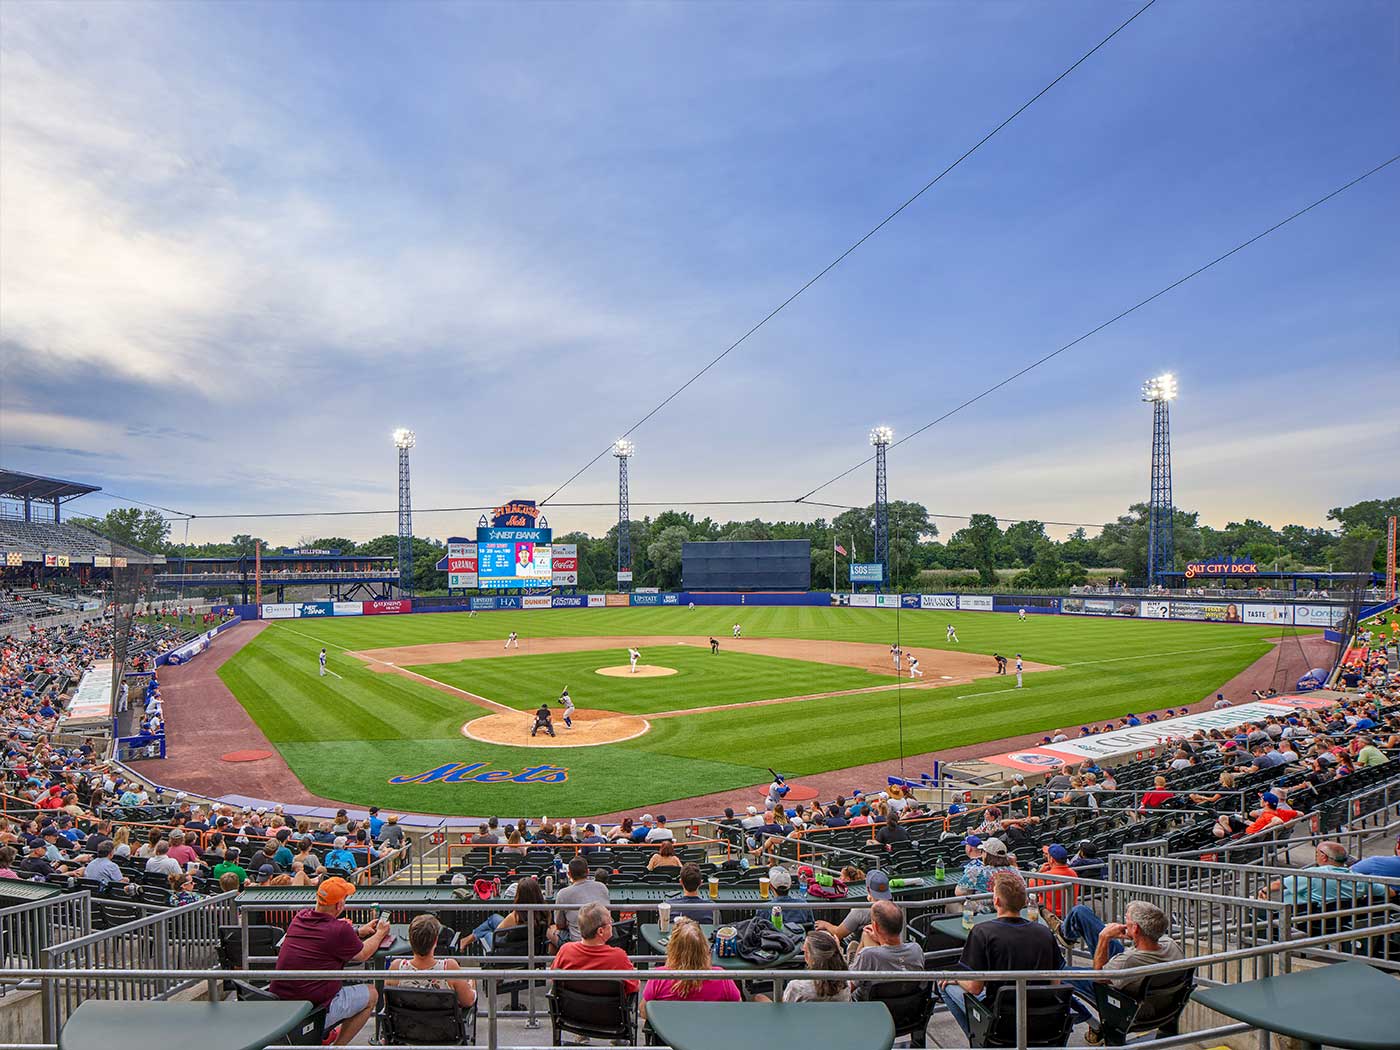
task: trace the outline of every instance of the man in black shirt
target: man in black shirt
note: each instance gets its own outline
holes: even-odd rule
[[[990,879],[997,919],[977,924],[970,932],[958,964],[960,968],[975,971],[1016,971],[1055,970],[1063,967],[1063,954],[1049,927],[1020,918],[1027,901],[1026,885],[1015,872],[997,871]],[[966,996],[976,996],[989,1004],[993,1002],[1000,987],[1007,982],[962,980],[940,983],[939,990],[953,1018],[966,1034],[970,1034],[965,1003]]]
[[[547,704],[542,703],[535,716],[535,721],[530,735],[534,737],[541,729],[545,730],[551,737],[557,736],[552,725],[551,713]]]

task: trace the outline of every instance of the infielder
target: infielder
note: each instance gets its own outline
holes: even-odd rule
[[[1023,680],[1022,675],[1023,667],[1021,654],[1017,653],[1015,657],[1016,687],[1019,689],[1023,687]]]
[[[898,644],[892,644],[890,649],[893,665],[897,672],[902,669],[901,664],[902,651]]]
[[[1018,608],[1018,618],[1021,622],[1026,620],[1026,611],[1024,607]]]
[[[923,678],[923,673],[920,668],[918,658],[910,653],[909,664],[910,677],[911,681],[915,677]]]
[[[519,646],[517,633],[513,629],[509,634],[503,649],[509,649],[513,642],[515,646],[518,650]]]
[[[742,629],[739,623],[734,624],[732,629],[733,637],[737,639],[741,637]]]
[[[718,639],[712,636],[709,640],[712,655],[717,655],[719,652],[719,644]]]
[[[628,653],[629,653],[630,669],[631,673],[635,674],[636,668],[641,655],[639,651],[635,648],[629,648]]]
[[[948,624],[946,630],[946,642],[958,643],[959,641],[955,627],[951,624]]]
[[[319,674],[323,677],[327,675],[327,650],[323,647],[320,651],[318,659],[319,663]]]
[[[563,707],[563,718],[566,728],[572,728],[572,715],[576,707],[573,702],[566,686],[561,693],[560,702]]]

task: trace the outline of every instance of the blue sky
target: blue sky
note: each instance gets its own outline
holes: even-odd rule
[[[0,461],[196,513],[383,508],[395,502],[393,426],[416,427],[414,502],[424,508],[540,498],[1135,9],[1126,3],[765,4],[27,4],[11,0],[0,20]],[[1160,2],[635,435],[634,501],[795,497],[864,457],[871,424],[911,430],[1400,149],[1400,8],[1390,3]],[[1102,522],[1146,495],[1150,413],[1136,396],[1144,377],[1174,370],[1183,389],[1173,417],[1177,501],[1216,525],[1248,516],[1321,525],[1326,507],[1392,494],[1400,365],[1399,164],[890,455],[890,492],[940,511]],[[274,540],[393,531],[385,518],[196,522],[191,539],[251,530]],[[615,462],[607,456],[558,498],[611,500]],[[837,503],[869,503],[874,473],[865,469],[821,493]],[[609,511],[557,509],[555,529],[606,529]],[[421,535],[468,531],[475,515],[418,516]]]

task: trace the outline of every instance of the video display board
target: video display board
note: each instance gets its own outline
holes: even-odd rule
[[[809,540],[685,542],[682,547],[682,566],[683,586],[688,590],[808,590],[810,583],[811,560]]]
[[[482,527],[477,529],[477,545],[478,588],[485,589],[549,588],[552,583],[551,529]]]

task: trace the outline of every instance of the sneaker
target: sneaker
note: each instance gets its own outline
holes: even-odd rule
[[[1084,1034],[1084,1039],[1086,1044],[1096,1046],[1103,1045],[1104,1039],[1101,1029],[1089,1024]]]
[[[1052,911],[1042,910],[1041,914],[1043,920],[1057,940],[1066,950],[1072,949],[1072,945],[1064,936],[1062,932],[1062,919]]]

